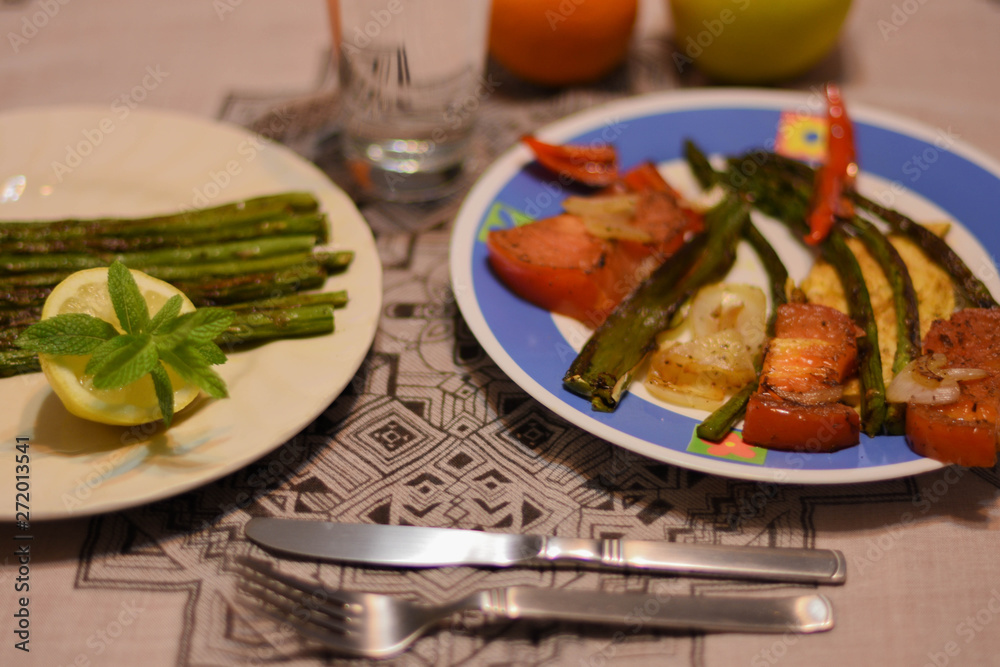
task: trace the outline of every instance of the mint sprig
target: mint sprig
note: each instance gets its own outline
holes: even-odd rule
[[[114,310],[124,331],[129,334],[140,334],[148,327],[150,320],[147,305],[130,272],[121,262],[116,262],[117,268],[113,265],[109,267],[108,278],[108,285]]]
[[[173,388],[165,364],[185,380],[196,385],[212,397],[224,399],[228,394],[225,382],[210,366],[225,363],[227,357],[213,340],[229,327],[236,315],[231,311],[219,308],[204,308],[181,315],[182,298],[178,295],[171,297],[151,319],[146,302],[130,271],[117,260],[108,270],[108,287],[113,308],[124,334],[111,323],[87,314],[61,314],[32,325],[19,336],[16,343],[21,349],[52,355],[91,355],[84,372],[93,376],[94,387],[117,390],[150,374],[165,426],[170,426],[174,415]]]
[[[107,341],[119,335],[114,326],[105,321],[87,314],[66,314],[45,320],[31,326],[18,337],[17,344],[23,349],[57,355],[82,355],[90,353]]]

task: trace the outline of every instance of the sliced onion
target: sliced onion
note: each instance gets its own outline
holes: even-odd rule
[[[987,370],[970,368],[950,368],[939,371],[947,380],[964,381],[968,381],[982,379],[989,376]]]
[[[645,384],[651,393],[661,399],[681,406],[706,408],[710,403],[716,406],[723,401],[726,395],[738,389],[754,378],[755,372],[752,359],[743,342],[734,330],[727,330],[709,336],[673,345],[652,354]]]
[[[609,214],[607,215],[585,215],[581,216],[586,228],[589,233],[600,238],[629,240],[641,243],[651,243],[653,239],[649,232],[632,224],[633,217]]]
[[[763,291],[756,286],[730,283],[719,283],[701,288],[692,303],[689,314],[693,337],[707,336],[728,329],[735,330],[747,346],[750,353],[754,355],[760,351],[765,341],[766,313],[767,301]]]
[[[627,217],[634,217],[639,196],[635,194],[624,194],[618,195],[594,196],[590,197],[572,196],[566,198],[562,203],[563,209],[568,213],[583,216],[621,215]]]
[[[947,360],[944,354],[925,355],[912,361],[895,376],[886,391],[886,397],[889,402],[900,403],[910,402],[927,405],[940,405],[953,403],[959,400],[961,393],[958,382],[981,379],[990,375],[986,370],[969,368],[943,368]]]
[[[889,402],[896,403],[912,403],[928,405],[942,405],[956,402],[960,396],[960,390],[957,382],[943,382],[934,388],[928,387],[914,380],[913,375],[900,373],[893,380],[887,389],[886,397]]]
[[[942,353],[933,353],[935,354],[924,355],[913,360],[907,367],[912,375],[912,379],[923,386],[932,389],[938,387],[945,378],[939,373],[947,362],[947,358]]]
[[[645,230],[633,225],[639,194],[619,194],[587,197],[571,196],[562,201],[564,211],[581,217],[590,233],[600,238],[629,240],[644,243],[652,243],[652,236]]]
[[[714,396],[708,396],[701,392],[693,392],[690,387],[681,387],[665,383],[657,383],[647,382],[646,387],[651,395],[660,400],[680,407],[689,408],[711,412],[715,410],[725,402],[725,394]]]

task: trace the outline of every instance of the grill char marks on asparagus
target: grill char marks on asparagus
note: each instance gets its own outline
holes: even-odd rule
[[[192,234],[202,234],[228,227],[239,227],[261,221],[287,218],[298,215],[310,215],[318,213],[319,203],[311,194],[293,192],[266,196],[204,209],[196,209],[168,215],[137,218],[68,219],[56,221],[34,221],[0,222],[0,242],[5,243],[44,241],[69,241],[73,239],[102,238],[182,237]],[[327,242],[324,229],[320,242]]]
[[[354,259],[354,251],[322,251],[316,246],[329,240],[328,222],[313,194],[288,192],[210,208],[138,219],[111,218],[46,222],[0,222],[0,377],[39,370],[36,358],[12,347],[20,330],[40,319],[42,305],[53,287],[76,270],[106,266],[116,260],[173,284],[197,306],[227,306],[238,312],[235,327],[221,338],[228,345],[295,336],[328,333],[333,330],[332,309],[346,305],[347,293],[299,294],[322,286],[329,275],[345,271]]]
[[[886,415],[885,387],[881,369],[877,327],[867,287],[856,259],[847,244],[841,224],[837,224],[819,247],[821,255],[835,270],[840,278],[848,303],[850,316],[866,335],[859,342],[859,378],[861,385],[861,418],[862,430],[871,437],[882,432]],[[723,179],[762,212],[783,222],[794,234],[804,237],[810,232],[805,222],[812,193],[812,168],[772,153],[758,152],[731,159],[729,172]],[[897,313],[897,317],[918,318],[918,313]],[[892,289],[902,289],[898,282]]]
[[[633,291],[591,336],[564,376],[564,383],[567,388],[590,399],[594,410],[613,411],[630,382],[636,367],[655,344],[656,335],[667,328],[680,306],[702,286],[723,277],[735,262],[736,246],[743,228],[749,219],[747,206],[734,198],[728,198],[705,215],[706,231],[696,236]]]
[[[778,307],[787,302],[787,292],[788,272],[777,253],[766,238],[753,223],[748,221],[743,230],[743,235],[761,260],[769,279],[771,306],[767,323],[768,337],[773,336]],[[696,429],[698,437],[706,440],[721,441],[744,415],[748,400],[758,388],[758,381],[756,377],[706,418]],[[704,152],[692,141],[686,141],[684,148],[686,161],[702,188],[709,189],[724,182],[721,174],[714,169]],[[753,360],[758,377],[761,370],[762,358]]]
[[[929,258],[949,274],[961,299],[970,307],[995,308],[1000,306],[983,282],[969,268],[953,249],[940,237],[896,209],[885,207],[853,189],[848,195],[855,206],[886,223],[892,231],[908,238],[918,245]],[[764,163],[774,179],[787,179],[793,189],[801,189],[804,183],[811,182],[814,172],[809,165],[775,153],[764,153],[757,157],[757,163]]]
[[[306,254],[311,252],[317,241],[316,236],[302,235],[265,238],[196,246],[164,248],[152,250],[121,253],[56,253],[40,255],[6,254],[0,256],[0,269],[5,275],[45,273],[54,277],[85,269],[107,266],[117,260],[129,267],[141,270],[145,267],[160,266],[221,265],[279,257],[291,254]]]
[[[183,232],[163,233],[141,236],[111,236],[73,237],[61,239],[48,238],[39,232],[29,239],[0,241],[0,254],[41,255],[51,253],[114,253],[135,252],[169,248],[181,248],[279,236],[315,236],[320,239],[326,239],[328,222],[323,213],[313,213],[273,219],[259,220]]]
[[[214,340],[217,344],[230,350],[246,345],[287,338],[322,335],[332,333],[335,327],[334,310],[336,306],[316,300],[303,299],[299,301],[287,300],[284,307],[254,310],[236,310],[236,317],[228,329]],[[0,349],[0,378],[40,371],[36,353],[12,347],[8,349]]]
[[[945,241],[929,230],[896,210],[887,208],[855,192],[852,197],[857,206],[882,219],[895,231],[911,239],[937,264],[948,273],[956,287],[959,297],[967,306],[983,308],[996,308],[1000,306],[985,285]]]
[[[769,337],[774,336],[774,328],[779,306],[787,302],[787,290],[788,272],[776,252],[764,236],[751,221],[744,228],[744,237],[751,245],[762,262],[769,277],[771,304],[766,330]],[[762,366],[762,359],[758,357],[754,362],[757,376],[705,419],[696,429],[698,437],[706,440],[721,441],[744,415],[748,401],[758,387],[758,381]]]
[[[862,242],[879,264],[886,276],[891,287],[896,317],[896,347],[892,368],[894,374],[900,372],[908,363],[921,354],[921,343],[918,300],[909,272],[898,251],[874,225],[859,216],[855,216],[845,224]],[[886,408],[885,429],[889,434],[902,435],[905,429],[905,404],[888,403]]]

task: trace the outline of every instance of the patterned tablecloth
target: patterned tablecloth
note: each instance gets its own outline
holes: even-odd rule
[[[560,623],[483,625],[478,619],[457,620],[394,661],[400,665],[914,665],[1000,665],[1000,471],[955,469],[885,482],[842,486],[776,485],[715,477],[642,458],[576,428],[531,399],[490,360],[465,326],[449,288],[448,243],[458,197],[438,204],[409,207],[357,200],[373,229],[384,268],[384,305],[375,341],[354,382],[319,418],[275,452],[220,481],[171,499],[103,516],[34,524],[30,576],[31,652],[15,649],[18,563],[13,525],[0,526],[0,665],[340,665],[238,603],[232,561],[243,553],[269,559],[280,569],[335,587],[391,593],[432,603],[489,587],[512,585],[647,593],[654,602],[670,594],[797,593],[812,587],[543,568],[499,571],[464,568],[404,572],[274,559],[246,541],[242,528],[250,516],[277,516],[352,522],[460,527],[499,532],[843,549],[849,562],[848,585],[824,590],[836,606],[837,628],[815,636],[651,633],[636,622],[624,633]],[[149,103],[245,125],[287,145],[315,163],[351,192],[341,168],[331,116],[337,97],[328,80],[324,7],[254,6],[231,0],[202,3],[106,2],[95,8],[70,2],[6,0],[0,6],[0,111],[28,105],[82,102],[110,104],[136,72],[160,65],[168,75],[161,90],[149,90]],[[857,0],[839,51],[791,88],[807,89],[830,77],[842,81],[849,98],[907,114],[954,133],[1000,158],[1000,136],[995,132],[1000,4],[983,0],[885,3]],[[597,86],[556,91],[530,89],[491,68],[497,90],[483,104],[470,172],[476,175],[520,135],[574,111],[627,95],[706,84],[697,73],[673,70],[668,26],[660,5],[643,4],[642,26],[628,65]]]

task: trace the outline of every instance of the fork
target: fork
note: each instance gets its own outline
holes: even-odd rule
[[[651,594],[622,594],[515,587],[484,590],[438,606],[427,606],[389,595],[328,589],[278,572],[265,563],[241,556],[239,589],[256,602],[258,610],[296,629],[300,634],[338,653],[365,658],[388,658],[403,651],[428,630],[460,612],[480,611],[486,621],[513,619],[600,624],[629,627],[632,631],[671,630],[706,632],[809,633],[825,631],[834,627],[830,601],[821,594],[774,597],[670,596]]]

